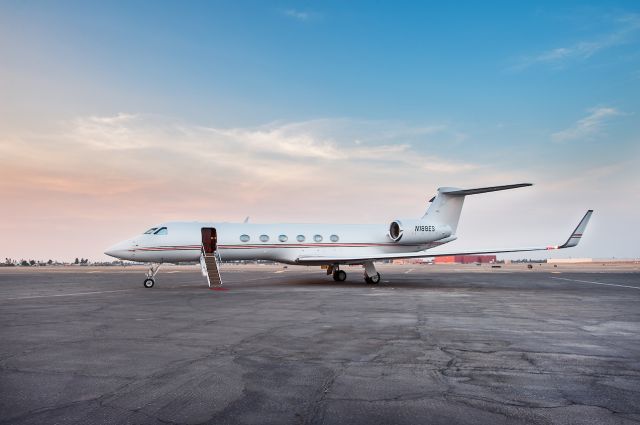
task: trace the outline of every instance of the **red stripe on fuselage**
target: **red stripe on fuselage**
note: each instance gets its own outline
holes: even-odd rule
[[[349,244],[341,243],[325,243],[303,244],[267,244],[227,245],[218,245],[218,248],[223,249],[250,249],[285,248],[309,248],[348,247],[382,247],[393,246],[402,247],[421,246],[431,244],[437,245],[441,242],[430,242],[432,243],[418,244],[408,244],[406,245],[394,243],[353,243]],[[163,251],[186,250],[200,250],[202,246],[196,245],[186,245],[184,246],[170,246],[148,247],[141,247],[133,250],[144,251]]]

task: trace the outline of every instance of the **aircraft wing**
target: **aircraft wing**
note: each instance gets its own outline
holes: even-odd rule
[[[368,261],[391,259],[404,259],[434,257],[461,255],[473,255],[503,253],[532,251],[553,250],[573,247],[577,245],[584,232],[594,210],[588,210],[578,225],[564,244],[541,247],[528,247],[504,249],[487,249],[452,252],[431,252],[427,250],[418,252],[396,253],[382,253],[371,256],[363,257],[350,257],[308,256],[299,257],[296,261],[303,264],[324,264],[339,263],[356,264]]]

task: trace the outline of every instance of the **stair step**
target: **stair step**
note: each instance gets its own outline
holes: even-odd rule
[[[209,282],[210,286],[221,286],[222,284],[221,278],[219,272],[219,268],[216,255],[215,254],[209,253],[204,253],[204,266]]]

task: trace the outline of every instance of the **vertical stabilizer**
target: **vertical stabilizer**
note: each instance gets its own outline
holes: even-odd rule
[[[463,189],[447,187],[439,188],[437,194],[431,201],[430,205],[422,219],[435,224],[449,225],[452,230],[452,234],[455,234],[463,205],[465,196],[524,187],[533,185],[529,183],[521,183],[517,184],[469,189]]]
[[[455,188],[439,188],[435,197],[431,199],[431,204],[422,218],[423,220],[427,220],[431,223],[451,226],[452,234],[455,234],[459,220],[464,201],[464,195],[450,195],[445,192],[450,191],[455,191],[460,190]]]

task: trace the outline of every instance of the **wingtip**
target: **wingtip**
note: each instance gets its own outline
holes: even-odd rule
[[[565,243],[559,246],[558,249],[568,248],[577,246],[586,230],[586,228],[590,220],[593,210],[589,209],[585,214],[575,229]]]

